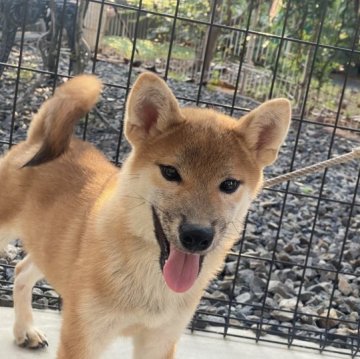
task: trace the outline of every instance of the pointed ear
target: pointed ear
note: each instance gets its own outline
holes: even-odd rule
[[[125,121],[125,134],[129,141],[134,144],[138,141],[142,141],[162,133],[173,126],[183,121],[178,103],[175,97],[168,86],[161,78],[154,74],[150,73],[144,73],[138,77],[130,93],[127,103]]]
[[[291,119],[291,103],[286,99],[280,98],[268,101],[258,107],[240,119],[239,123],[236,128],[244,140],[248,147],[254,154],[258,162],[261,166],[265,166],[269,165],[275,161],[277,157],[279,149],[286,137]]]

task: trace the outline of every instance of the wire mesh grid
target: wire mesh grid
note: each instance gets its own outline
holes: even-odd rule
[[[297,0],[265,2],[258,1],[238,2],[242,6],[240,23],[226,23],[221,16],[229,2],[218,0],[207,1],[207,12],[195,15],[189,8],[192,2],[183,0],[169,1],[166,11],[155,1],[120,1],[112,2],[92,0],[85,3],[87,7],[96,6],[93,44],[84,71],[97,74],[105,84],[101,102],[77,128],[77,134],[102,149],[111,160],[119,166],[130,149],[123,135],[124,105],[135,76],[146,68],[160,73],[168,82],[181,104],[215,108],[238,118],[265,99],[282,96],[292,98],[295,113],[289,137],[276,165],[265,172],[268,177],[287,172],[350,150],[359,143],[359,129],[354,121],[346,121],[346,107],[353,102],[359,106],[359,82],[353,72],[355,63],[360,67],[359,22],[359,9],[356,1],[317,1],[310,38],[300,34],[293,29],[301,26],[294,17],[302,3]],[[190,325],[191,330],[215,332],[225,336],[246,338],[339,353],[354,357],[358,355],[360,343],[359,312],[360,240],[359,167],[356,162],[293,182],[266,189],[253,205],[237,243],[227,258],[224,269],[208,288]],[[0,61],[1,85],[0,126],[0,148],[4,151],[24,138],[32,114],[63,79],[73,75],[75,45],[71,49],[71,32],[64,32],[67,22],[77,22],[82,1],[0,0],[1,24]],[[230,91],[226,91],[214,86],[216,67],[205,67],[213,50],[212,34],[218,32],[238,39],[239,54],[231,58],[232,67],[236,69]],[[321,97],[314,98],[313,93],[321,78],[317,75],[320,60],[327,52],[332,60],[341,53],[343,70],[336,78],[338,91],[332,99],[337,108],[325,116]],[[131,31],[127,29],[131,45],[125,57],[121,59],[105,50],[111,39],[103,39],[106,30],[102,33],[109,9],[116,12],[116,19],[125,14],[132,16]],[[159,59],[137,59],[143,39],[137,38],[145,18],[158,24],[167,23],[167,31],[162,40],[166,47]],[[176,72],[182,63],[174,54],[200,33],[204,36],[200,54],[195,56],[200,67],[191,70],[193,75],[190,79],[178,78]],[[352,9],[351,28],[346,43],[331,43],[325,35],[331,28],[331,19],[342,14],[334,14],[334,3],[345,6],[343,13]],[[300,93],[278,85],[288,75],[284,70],[285,58],[292,57],[288,50],[291,46],[298,52],[306,52],[305,61],[297,67],[302,70]],[[0,261],[0,305],[11,305],[13,269],[19,257],[6,253]],[[58,31],[54,31],[55,46],[52,50],[55,62],[52,66],[45,66],[40,54],[38,42],[42,35],[30,27],[44,17],[49,47],[52,21],[57,20]],[[34,288],[34,306],[60,309],[62,300],[43,282]],[[254,72],[253,48],[266,41],[274,47],[270,65]],[[280,7],[277,31],[272,31],[255,21],[273,9],[275,3]],[[260,96],[251,90],[259,83],[248,79],[263,78],[267,70],[271,79]],[[20,257],[24,254],[19,240],[13,245]],[[189,33],[188,37],[179,34],[185,27]],[[5,48],[10,48],[9,56],[4,57]],[[244,85],[246,76],[251,85]],[[199,52],[195,44],[194,53]]]

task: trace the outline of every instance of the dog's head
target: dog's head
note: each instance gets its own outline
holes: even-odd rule
[[[126,136],[134,148],[123,170],[126,196],[133,198],[129,225],[136,234],[144,240],[154,242],[159,250],[159,262],[167,285],[176,292],[184,292],[191,288],[200,273],[203,260],[215,256],[223,258],[226,252],[239,236],[242,221],[252,200],[262,186],[262,169],[276,159],[280,147],[287,133],[290,120],[290,103],[285,99],[277,99],[266,102],[239,120],[211,110],[192,108],[180,109],[176,99],[164,81],[155,75],[146,72],[138,78],[130,94],[127,105],[125,129]]]

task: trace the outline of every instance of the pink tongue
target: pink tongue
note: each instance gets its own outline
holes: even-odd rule
[[[165,281],[169,288],[176,292],[181,293],[186,291],[191,288],[197,278],[199,273],[200,259],[200,255],[194,254],[187,254],[180,251],[175,248],[171,244],[170,249],[170,254],[168,259],[165,264],[163,269],[163,273]]]

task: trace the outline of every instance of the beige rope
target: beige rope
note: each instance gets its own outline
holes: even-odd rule
[[[292,172],[269,179],[264,182],[264,187],[272,187],[283,182],[287,181],[303,176],[313,173],[318,172],[326,168],[350,161],[357,158],[360,158],[360,147],[357,147],[350,152],[346,154],[338,156],[328,160],[321,162],[315,164]]]

